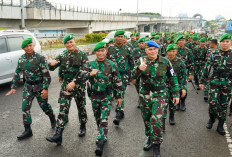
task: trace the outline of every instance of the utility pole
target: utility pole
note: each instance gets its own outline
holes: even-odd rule
[[[161,23],[160,32],[162,32],[162,10],[163,4],[163,0],[161,0]]]
[[[139,0],[137,0],[137,18],[136,31],[137,33],[139,31],[138,26],[139,28],[138,23],[138,12],[139,4]]]
[[[23,0],[20,0],[21,10],[21,29],[25,29],[25,25],[24,14],[24,7]]]

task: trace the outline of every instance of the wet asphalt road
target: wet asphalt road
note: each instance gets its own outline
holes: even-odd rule
[[[47,142],[45,138],[54,134],[55,130],[51,128],[49,118],[43,113],[35,98],[31,110],[33,125],[32,123],[33,137],[19,142],[16,137],[21,134],[24,130],[22,123],[22,118],[21,107],[23,84],[18,88],[17,93],[6,98],[5,95],[10,88],[9,84],[0,85],[0,157],[30,156],[37,157],[62,157],[66,156],[91,157],[95,156],[97,129],[89,98],[87,98],[87,109],[88,119],[86,136],[82,138],[78,137],[79,125],[76,105],[73,99],[71,106],[69,117],[69,122],[66,127],[63,134],[63,142],[62,146]],[[166,132],[164,135],[164,141],[161,147],[161,153],[162,157],[230,157],[228,145],[225,137],[220,135],[216,131],[217,120],[211,131],[207,130],[205,126],[208,120],[208,104],[203,101],[203,90],[197,95],[191,84],[188,84],[188,97],[186,101],[187,107],[186,112],[177,112],[175,118],[176,122],[176,126],[170,126],[167,119]],[[112,108],[109,120],[109,140],[105,145],[103,157],[152,157],[152,150],[147,152],[143,152],[143,146],[146,141],[144,130],[144,126],[141,115],[140,109],[137,109],[137,103],[138,97],[134,86],[129,85],[127,89],[125,97],[126,104],[125,111],[125,117],[121,122],[119,127],[115,127],[112,122],[115,115],[115,107]],[[49,88],[49,102],[52,106],[57,117],[59,110],[58,98],[60,89],[58,81],[57,71],[51,72],[52,82]],[[89,56],[90,60],[95,57]]]

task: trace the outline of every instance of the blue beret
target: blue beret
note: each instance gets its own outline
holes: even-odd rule
[[[153,47],[160,48],[160,46],[154,41],[146,41],[145,46],[146,48]]]

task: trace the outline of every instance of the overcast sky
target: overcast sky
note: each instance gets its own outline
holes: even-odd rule
[[[217,15],[221,15],[227,19],[232,19],[232,0],[139,0],[139,12],[156,12],[160,13],[164,16],[170,16],[174,17],[181,13],[187,13],[188,17],[192,17],[194,14],[199,13],[203,15],[203,19],[210,20],[214,20]],[[121,7],[123,13],[124,12],[136,12],[137,10],[137,0],[64,0],[47,0],[51,2],[52,2],[69,4],[81,6],[94,8],[105,9],[114,11],[118,11]]]

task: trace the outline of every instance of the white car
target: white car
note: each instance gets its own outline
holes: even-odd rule
[[[24,39],[29,38],[33,38],[33,42],[35,45],[35,52],[42,54],[42,50],[38,40],[37,40],[33,34],[28,31],[24,30],[2,30],[4,31],[0,31],[0,84],[5,84],[3,83],[11,82],[14,75],[15,70],[18,63],[18,58],[26,52],[21,49],[21,44]]]
[[[109,33],[103,41],[104,42],[108,43],[108,41],[112,38],[114,38],[114,35],[116,31],[113,31]],[[133,34],[131,32],[127,31],[126,30],[125,35],[126,35],[129,40],[130,38],[130,34]]]

